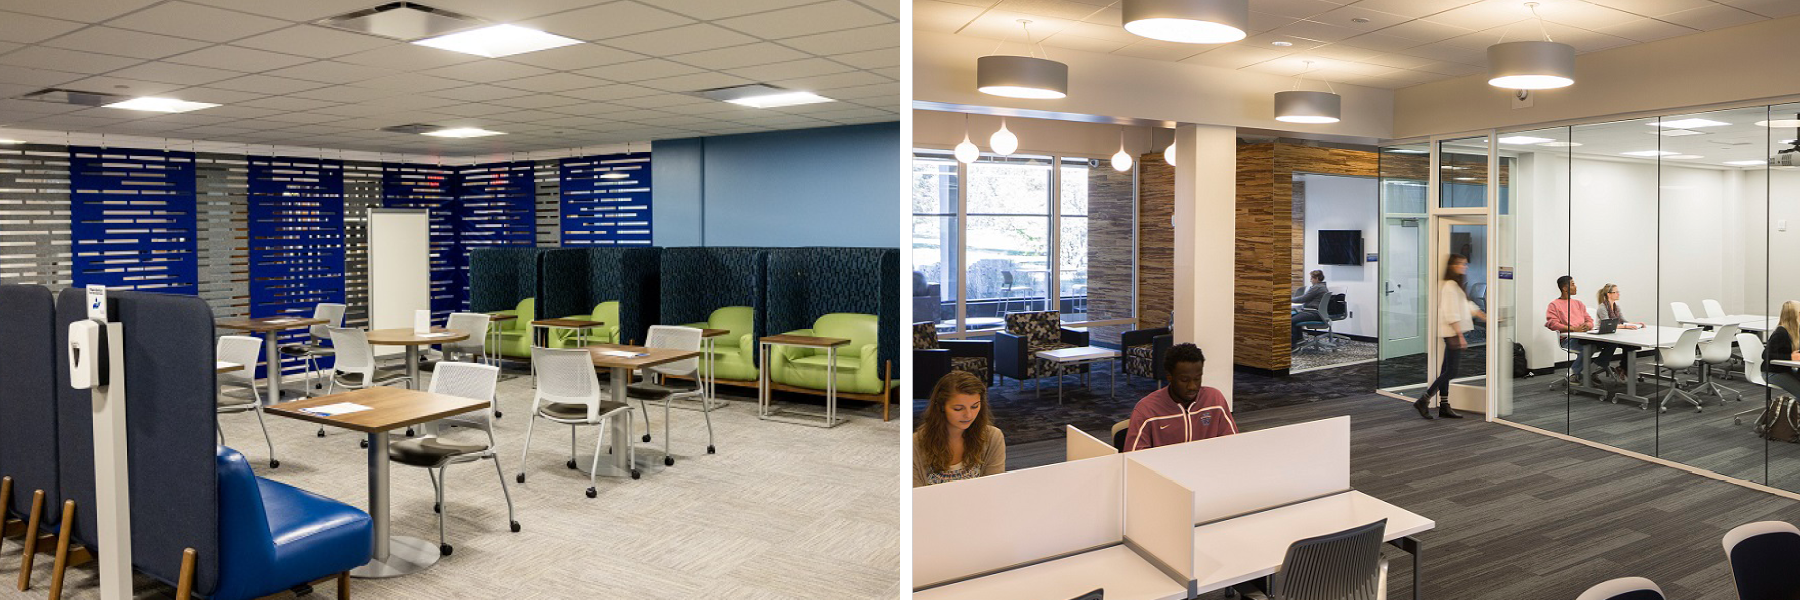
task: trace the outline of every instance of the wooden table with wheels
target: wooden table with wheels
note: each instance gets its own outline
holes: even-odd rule
[[[278,335],[280,331],[310,327],[314,325],[329,324],[329,320],[306,317],[264,317],[251,319],[228,319],[215,321],[215,326],[219,328],[237,330],[262,334],[265,342],[264,361],[267,365],[265,402],[273,403],[282,400],[280,357],[278,347]]]
[[[371,345],[404,346],[406,354],[406,373],[409,378],[409,388],[417,390],[422,388],[419,368],[420,348],[423,346],[456,342],[468,339],[470,333],[433,326],[430,333],[420,334],[409,328],[372,330],[367,333],[366,338]]]
[[[362,578],[388,578],[419,572],[435,564],[442,554],[435,544],[421,539],[391,534],[389,508],[390,493],[388,444],[390,431],[486,408],[490,402],[401,388],[382,386],[282,403],[263,408],[269,414],[365,433],[368,439],[368,469],[369,513],[373,522],[373,557],[369,563],[351,571],[352,576]],[[368,410],[332,416],[313,415],[302,410],[341,403],[351,403],[368,407]]]
[[[760,338],[761,360],[759,394],[759,419],[830,428],[846,421],[837,417],[836,411],[838,398],[836,381],[837,377],[836,364],[837,348],[849,344],[850,339],[792,335],[773,335]],[[823,423],[788,417],[773,407],[769,369],[770,353],[776,345],[818,348],[826,349],[827,355],[825,409]]]
[[[663,348],[607,344],[596,344],[583,347],[589,352],[592,362],[596,368],[606,368],[610,370],[608,398],[628,404],[627,388],[634,370],[699,357],[700,352]],[[640,478],[646,465],[632,464],[629,455],[631,420],[614,418],[612,424],[610,452],[614,455],[612,464],[598,464],[598,474],[605,476]],[[664,465],[672,465],[674,457],[664,454]],[[597,490],[590,488],[587,493],[590,498],[596,496]],[[670,430],[665,420],[665,441]]]

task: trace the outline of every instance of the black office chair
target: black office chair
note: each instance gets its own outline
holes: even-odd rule
[[[1800,597],[1800,579],[1795,578],[1792,570],[1796,556],[1800,556],[1800,529],[1789,523],[1778,521],[1765,521],[1738,526],[1727,533],[1722,540],[1739,600],[1783,600]],[[1652,600],[1661,600],[1659,595]]]
[[[1642,577],[1624,577],[1603,582],[1592,587],[1577,597],[1577,600],[1666,600],[1659,587],[1650,580]]]
[[[1300,540],[1290,544],[1280,570],[1268,578],[1240,585],[1236,588],[1244,597],[1255,600],[1385,600],[1387,563],[1381,556],[1386,520],[1382,520],[1339,532]],[[1260,586],[1267,581],[1267,589]]]
[[[1308,337],[1292,349],[1291,353],[1295,354],[1308,349],[1316,351],[1330,350],[1335,351],[1340,349],[1342,343],[1347,342],[1349,338],[1335,332],[1332,323],[1347,319],[1347,303],[1345,294],[1332,294],[1327,302],[1325,320],[1304,322],[1300,324],[1302,329],[1319,333]]]

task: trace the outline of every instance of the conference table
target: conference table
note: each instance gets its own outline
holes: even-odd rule
[[[1637,353],[1643,350],[1673,347],[1684,331],[1692,328],[1659,326],[1652,325],[1637,329],[1620,329],[1611,334],[1599,334],[1595,332],[1573,332],[1568,335],[1582,344],[1582,351],[1591,356],[1592,351],[1588,348],[1589,342],[1602,342],[1621,346],[1624,355],[1625,379],[1626,391],[1614,392],[1594,386],[1592,369],[1584,369],[1578,384],[1571,386],[1572,390],[1599,395],[1603,400],[1609,397],[1614,401],[1621,399],[1639,403],[1641,408],[1648,408],[1652,400],[1637,393],[1638,372],[1637,367]],[[1701,343],[1714,338],[1714,332],[1706,331],[1701,334]]]
[[[1768,331],[1777,326],[1779,321],[1778,317],[1765,315],[1737,314],[1720,317],[1696,317],[1679,321],[1683,324],[1711,328],[1716,328],[1731,325],[1737,325],[1741,330],[1761,333]]]

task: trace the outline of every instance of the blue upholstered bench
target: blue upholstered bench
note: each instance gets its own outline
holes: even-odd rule
[[[357,508],[278,482],[256,476],[244,457],[238,452],[222,445],[217,452],[220,534],[219,576],[216,589],[208,596],[214,600],[231,600],[255,598],[287,590],[337,575],[340,592],[348,588],[348,571],[367,563],[371,559],[373,526],[370,516]]]

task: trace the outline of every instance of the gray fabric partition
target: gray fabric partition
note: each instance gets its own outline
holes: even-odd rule
[[[889,364],[898,372],[899,314],[899,250],[890,248],[834,247],[809,247],[805,248],[774,248],[768,250],[767,277],[768,334],[774,334],[812,327],[815,320],[822,315],[837,312],[877,315],[881,334],[879,360]]]
[[[56,365],[63,354],[57,344],[56,323],[52,293],[41,285],[0,285],[0,351],[0,475],[13,477],[14,487],[11,498],[0,498],[0,512],[21,516],[28,514],[34,490],[44,490],[46,494],[44,527],[50,528],[60,523],[61,497],[58,476]]]
[[[138,571],[169,583],[178,580],[183,548],[194,548],[198,554],[195,588],[197,594],[210,595],[217,585],[220,546],[216,460],[215,346],[211,308],[198,297],[123,291],[109,293],[125,333],[127,439],[129,443],[133,562]],[[96,542],[95,484],[90,392],[69,388],[66,361],[58,360],[60,477],[64,497],[78,502],[73,539],[89,546]],[[58,349],[66,345],[68,323],[85,317],[84,289],[66,288],[57,299]]]
[[[534,247],[483,247],[470,252],[468,271],[470,310],[474,312],[490,312],[514,309],[521,300],[536,296],[538,284],[538,254],[546,250]],[[540,299],[539,315],[549,314],[543,310]]]
[[[752,306],[756,312],[754,338],[761,338],[768,333],[766,298],[768,249],[741,247],[674,247],[661,250],[659,322],[663,324],[682,324],[706,320],[713,310],[728,306]]]
[[[588,314],[597,302],[592,301],[587,250],[578,248],[542,249],[537,256],[536,303],[538,312],[545,318],[559,318],[572,315]]]

